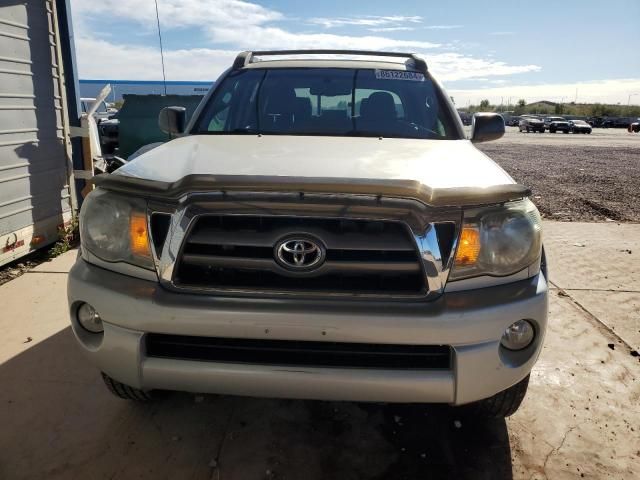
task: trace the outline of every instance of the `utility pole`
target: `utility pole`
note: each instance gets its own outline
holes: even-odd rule
[[[632,93],[628,95],[628,101],[627,105],[629,108],[630,104],[630,101],[632,96],[635,96],[640,95],[640,93]]]

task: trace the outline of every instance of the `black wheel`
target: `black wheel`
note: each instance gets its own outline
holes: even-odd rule
[[[131,400],[139,402],[147,402],[152,399],[151,392],[137,389],[121,383],[113,379],[101,371],[101,373],[103,380],[110,392],[114,395],[122,399]]]
[[[524,379],[511,387],[489,398],[467,405],[463,407],[470,415],[476,416],[504,418],[513,415],[517,410],[521,404],[526,394],[530,377],[528,374]]]
[[[556,133],[556,130],[554,129],[550,129],[549,132],[552,133]]]
[[[564,134],[568,134],[570,132],[568,130],[564,130],[563,132]]]

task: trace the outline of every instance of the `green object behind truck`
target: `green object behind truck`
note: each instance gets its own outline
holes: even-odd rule
[[[180,106],[186,108],[187,118],[189,120],[203,97],[199,95],[146,95],[124,94],[124,103],[117,115],[119,122],[119,156],[125,159],[141,147],[156,142],[164,142],[170,140],[169,135],[161,131],[158,125],[158,115],[161,109],[168,106]]]

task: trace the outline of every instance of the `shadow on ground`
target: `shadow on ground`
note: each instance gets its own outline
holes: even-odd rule
[[[0,478],[118,478],[333,479],[404,479],[441,478],[512,479],[510,449],[506,423],[502,420],[480,422],[460,417],[458,412],[445,407],[431,407],[262,399],[174,393],[165,393],[152,405],[140,405],[113,398],[102,384],[97,371],[85,362],[67,328],[0,365]]]

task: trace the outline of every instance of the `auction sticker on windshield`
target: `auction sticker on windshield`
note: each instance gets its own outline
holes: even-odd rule
[[[377,79],[394,80],[400,80],[417,81],[421,82],[425,80],[424,74],[417,72],[404,71],[392,70],[381,70],[375,69],[375,75]]]

